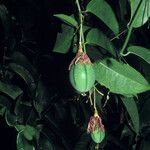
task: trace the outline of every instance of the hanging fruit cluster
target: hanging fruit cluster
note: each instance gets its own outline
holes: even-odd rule
[[[95,82],[95,74],[94,70],[93,65],[90,59],[86,53],[86,49],[84,40],[83,25],[83,17],[79,2],[79,0],[76,0],[77,8],[78,6],[80,24],[79,27],[79,48],[75,57],[71,62],[69,66],[69,76],[70,82],[74,89],[79,92],[82,93],[89,92],[89,94],[91,105],[95,106],[94,107],[94,116],[91,116],[90,120],[88,124],[87,133],[91,134],[91,137],[94,142],[98,144],[102,142],[105,137],[105,131],[104,126],[102,122],[101,118],[98,114],[97,108],[96,107],[95,88],[94,84]],[[93,98],[94,102],[93,103],[90,92],[93,91]]]

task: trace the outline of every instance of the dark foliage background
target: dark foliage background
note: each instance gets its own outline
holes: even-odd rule
[[[41,113],[35,111],[33,117],[29,118],[29,124],[35,125],[35,121],[39,126],[44,123],[43,133],[49,133],[50,139],[55,146],[56,144],[56,150],[72,150],[75,146],[75,150],[86,150],[86,146],[92,148],[94,144],[91,141],[89,135],[86,135],[85,130],[88,120],[91,115],[92,110],[86,100],[86,98],[78,95],[78,93],[75,93],[70,84],[68,78],[68,65],[74,56],[71,52],[64,55],[52,52],[56,40],[57,32],[61,30],[61,21],[52,16],[57,13],[71,14],[75,12],[72,0],[0,0],[0,11],[4,13],[0,22],[0,60],[1,64],[8,64],[13,60],[9,59],[15,51],[20,52],[27,57],[28,61],[33,65],[38,75],[36,77],[36,82],[42,82],[42,90],[44,94],[41,97],[38,104],[39,109],[41,109]],[[121,104],[116,104],[113,96],[112,101],[109,102],[102,117],[106,126],[108,134],[109,135],[102,145],[102,148],[108,140],[108,144],[105,146],[105,150],[111,150],[115,149],[120,150],[125,150],[130,149],[135,142],[133,138],[129,142],[129,137],[134,137],[135,137],[134,133],[130,136],[130,132],[126,131],[127,135],[124,139],[120,139],[124,126],[127,122],[120,124],[120,113],[122,109]],[[11,150],[16,150],[16,143],[17,131],[12,127],[8,127],[6,121],[1,116],[0,121],[0,149]],[[147,30],[147,24],[135,31],[132,38],[134,43],[138,43],[142,46],[150,47],[150,34]],[[25,100],[34,106],[32,91],[29,92],[26,86],[19,76],[13,76],[13,82],[24,90],[23,101]],[[146,145],[142,150],[146,150],[150,146],[149,141],[150,136],[149,135],[149,121],[150,117],[144,118],[146,123],[144,130],[146,133],[137,140],[140,145],[136,147],[142,147],[141,144]],[[150,95],[145,96],[144,94],[140,96],[143,101],[139,103],[141,114],[142,117],[149,113],[149,108],[148,108],[144,108],[146,102],[147,107],[150,105],[149,99]],[[135,67],[140,70],[139,66],[140,64],[139,58],[134,58],[131,56],[126,59]],[[115,12],[118,12],[117,1],[113,0],[109,1]],[[93,19],[93,26],[103,26],[103,23],[98,23],[97,19]],[[150,80],[149,75],[150,75],[149,71],[145,72],[147,80]],[[79,149],[78,146],[82,144],[82,138],[86,145]],[[130,17],[127,15],[126,20]],[[80,97],[80,101],[76,100]],[[145,68],[148,68],[145,63]],[[146,109],[147,112],[142,111]],[[118,14],[118,20],[120,19]],[[105,31],[105,28],[101,29]]]
[[[66,92],[68,83],[67,72],[68,63],[71,58],[70,57],[52,53],[53,46],[54,46],[57,33],[60,28],[60,21],[53,17],[53,13],[64,12],[72,12],[72,7],[70,1],[63,0],[59,1],[51,0],[52,1],[46,0],[5,0],[0,2],[0,3],[5,5],[9,12],[9,17],[13,17],[12,23],[13,25],[8,29],[11,35],[5,35],[5,29],[8,25],[6,21],[6,26],[4,27],[0,21],[0,27],[1,35],[0,33],[1,45],[1,61],[3,56],[3,51],[2,49],[4,45],[7,46],[7,42],[11,42],[10,48],[13,44],[14,45],[13,41],[15,37],[15,42],[17,49],[21,50],[30,60],[32,63],[34,58],[38,59],[37,64],[36,64],[41,75],[42,81],[43,79],[44,84],[51,88],[59,90],[60,94]],[[1,132],[0,137],[1,140],[0,145],[1,148],[7,150],[16,150],[16,140],[17,134],[14,128],[9,128],[4,119],[1,117],[0,132]],[[5,38],[7,40],[4,42]]]

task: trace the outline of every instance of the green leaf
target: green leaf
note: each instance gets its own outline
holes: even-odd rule
[[[119,4],[120,12],[120,16],[122,21],[125,21],[125,16],[127,13],[127,6],[126,8],[127,4],[127,1],[119,0]]]
[[[140,73],[130,66],[126,64],[120,63],[113,59],[104,59],[103,61],[99,61],[94,64],[96,76],[96,80],[101,84],[108,88],[111,91],[109,92],[125,95],[134,95],[138,93],[141,93],[145,91],[150,90],[150,86],[143,76]]]
[[[141,101],[141,105],[142,107],[140,111],[140,115],[141,127],[142,128],[148,127],[149,129],[149,125],[150,121],[149,123],[150,119],[150,94],[148,94],[147,93],[146,98],[143,99],[143,97],[140,98],[142,98]]]
[[[18,120],[17,116],[13,114],[8,110],[5,112],[5,117],[6,123],[10,126],[15,126],[16,125]]]
[[[22,132],[25,128],[25,125],[16,125],[15,127],[18,132]]]
[[[8,100],[8,97],[1,95],[0,96],[0,106],[7,107],[5,108],[10,109],[12,104],[10,100],[9,98]]]
[[[46,138],[46,136],[40,136],[38,143],[39,143],[40,149],[41,150],[54,150],[53,146],[49,140],[50,139]]]
[[[90,58],[94,60],[94,61],[99,60],[103,58],[103,54],[99,51],[101,50],[97,48],[99,47],[89,46],[88,46],[86,50],[87,53]]]
[[[69,25],[74,26],[72,27],[77,27],[78,25],[77,21],[72,17],[64,14],[55,14],[54,16],[58,18]]]
[[[150,135],[149,134],[145,135],[146,137],[141,140],[141,142],[139,150],[149,150],[150,146],[150,142],[149,141]],[[149,132],[149,131],[148,130],[148,132]],[[136,149],[135,148],[135,150],[136,150]]]
[[[35,147],[27,141],[23,135],[21,134],[23,133],[18,133],[16,142],[17,146],[17,150],[35,150]]]
[[[131,13],[131,17],[130,22],[132,25],[132,27],[138,28],[139,27],[146,23],[150,17],[150,1],[148,0],[130,0]]]
[[[11,33],[12,27],[12,21],[7,9],[5,5],[1,4],[0,7],[0,18],[2,25],[3,23],[3,28],[5,36],[5,37],[9,37]]]
[[[35,91],[33,90],[37,87],[36,86],[34,79],[31,74],[27,69],[22,66],[15,63],[10,63],[8,67],[8,68],[20,76],[26,83],[31,91]]]
[[[74,32],[74,29],[71,27],[63,24],[62,27],[62,33],[58,33],[57,36],[56,42],[54,47],[53,52],[63,53],[64,54],[68,52],[71,45],[72,40]]]
[[[11,58],[13,63],[15,63],[22,66],[31,73],[35,80],[38,80],[39,78],[39,76],[36,70],[32,64],[30,62],[27,57],[20,52],[16,51],[12,54]]]
[[[120,140],[122,140],[123,142],[124,138],[128,138],[131,144],[131,140],[132,142],[134,140],[134,136],[135,136],[133,132],[132,133],[130,127],[126,126],[128,125],[124,125],[123,129],[122,130],[121,137],[120,135]],[[125,105],[125,107],[126,107],[126,106]]]
[[[86,39],[87,44],[90,44],[99,46],[103,48],[113,55],[114,56],[116,56],[116,54],[113,46],[109,39],[101,32],[97,29],[95,28],[96,29],[91,29],[88,33]]]
[[[63,130],[61,130],[60,124],[56,123],[56,120],[52,119],[52,116],[50,112],[48,112],[47,114],[46,112],[45,119],[47,119],[47,120],[57,135],[58,138],[62,138],[61,139],[63,142],[63,144],[66,150],[70,150],[71,148],[71,146],[69,140],[66,136]],[[42,133],[46,136],[50,138],[51,138],[50,135],[51,134],[49,129],[47,128],[43,128]],[[61,111],[60,111],[61,113],[63,112]]]
[[[0,106],[0,116],[3,116],[5,114],[6,108],[7,107],[4,107]]]
[[[128,46],[128,50],[127,48],[128,52],[129,52],[138,56],[145,60],[146,62],[150,64],[150,50],[140,46],[130,46],[129,48]]]
[[[4,112],[8,109],[9,111],[12,105],[11,101],[8,99],[8,97],[1,95],[0,96],[0,115],[2,116],[6,113]]]
[[[71,48],[73,53],[77,53],[78,47],[78,43],[77,45],[78,41],[78,36],[76,35],[73,37],[72,44]]]
[[[33,116],[32,106],[31,103],[33,102],[30,102],[30,103],[26,101],[22,98],[19,99],[17,99],[17,101],[15,105],[14,112],[16,115],[19,121],[17,124],[20,124],[18,123],[22,124],[22,123],[27,121],[29,124],[32,124],[33,121],[35,124],[35,120]]]
[[[31,140],[36,136],[37,132],[37,130],[33,127],[29,125],[26,125],[25,129],[24,129],[23,133],[27,140]]]
[[[0,92],[1,92],[7,95],[13,99],[15,100],[18,96],[22,94],[22,90],[18,87],[11,84],[5,83],[1,81],[0,82]]]
[[[121,98],[124,105],[131,119],[134,129],[137,134],[139,133],[139,115],[137,106],[133,98],[132,97],[128,98],[127,97],[123,97]]]
[[[91,0],[88,4],[86,9],[88,10],[85,10],[95,15],[101,20],[116,34],[120,33],[119,32],[119,26],[117,20],[113,11],[109,4],[104,0]]]
[[[20,133],[23,134],[26,139],[29,140],[33,140],[33,139],[38,133],[37,129],[36,129],[33,127],[29,125],[16,125],[15,127],[18,132],[22,132]]]
[[[79,139],[76,144],[74,150],[83,150],[87,149],[89,143],[91,139],[90,135],[86,133],[82,133],[80,137],[79,138]]]
[[[36,110],[39,114],[39,116],[42,112],[47,106],[48,105],[50,104],[47,102],[50,102],[50,96],[48,95],[49,91],[47,91],[46,87],[44,85],[40,80],[38,83],[38,85],[36,91],[36,98],[34,102],[34,106]]]

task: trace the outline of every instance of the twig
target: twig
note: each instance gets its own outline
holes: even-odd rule
[[[126,32],[127,32],[127,29],[124,30],[116,36],[109,40],[112,41],[117,38],[119,37]]]

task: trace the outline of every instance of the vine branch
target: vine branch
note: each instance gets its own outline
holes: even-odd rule
[[[132,31],[133,27],[131,25],[128,30],[128,33],[122,48],[120,52],[120,53],[122,56],[126,48],[130,38]]]
[[[85,44],[84,35],[83,28],[84,16],[83,16],[79,1],[80,0],[76,0],[76,2],[79,14],[80,27],[79,36],[79,49],[82,49],[82,47],[85,53],[86,51]]]
[[[141,0],[139,3],[137,8],[133,16],[133,18],[130,23],[128,30],[128,33],[124,43],[120,52],[120,55],[123,56],[125,55],[124,52],[128,44],[129,40],[130,39],[133,28],[133,25],[138,16],[138,12],[143,1],[144,0]]]

